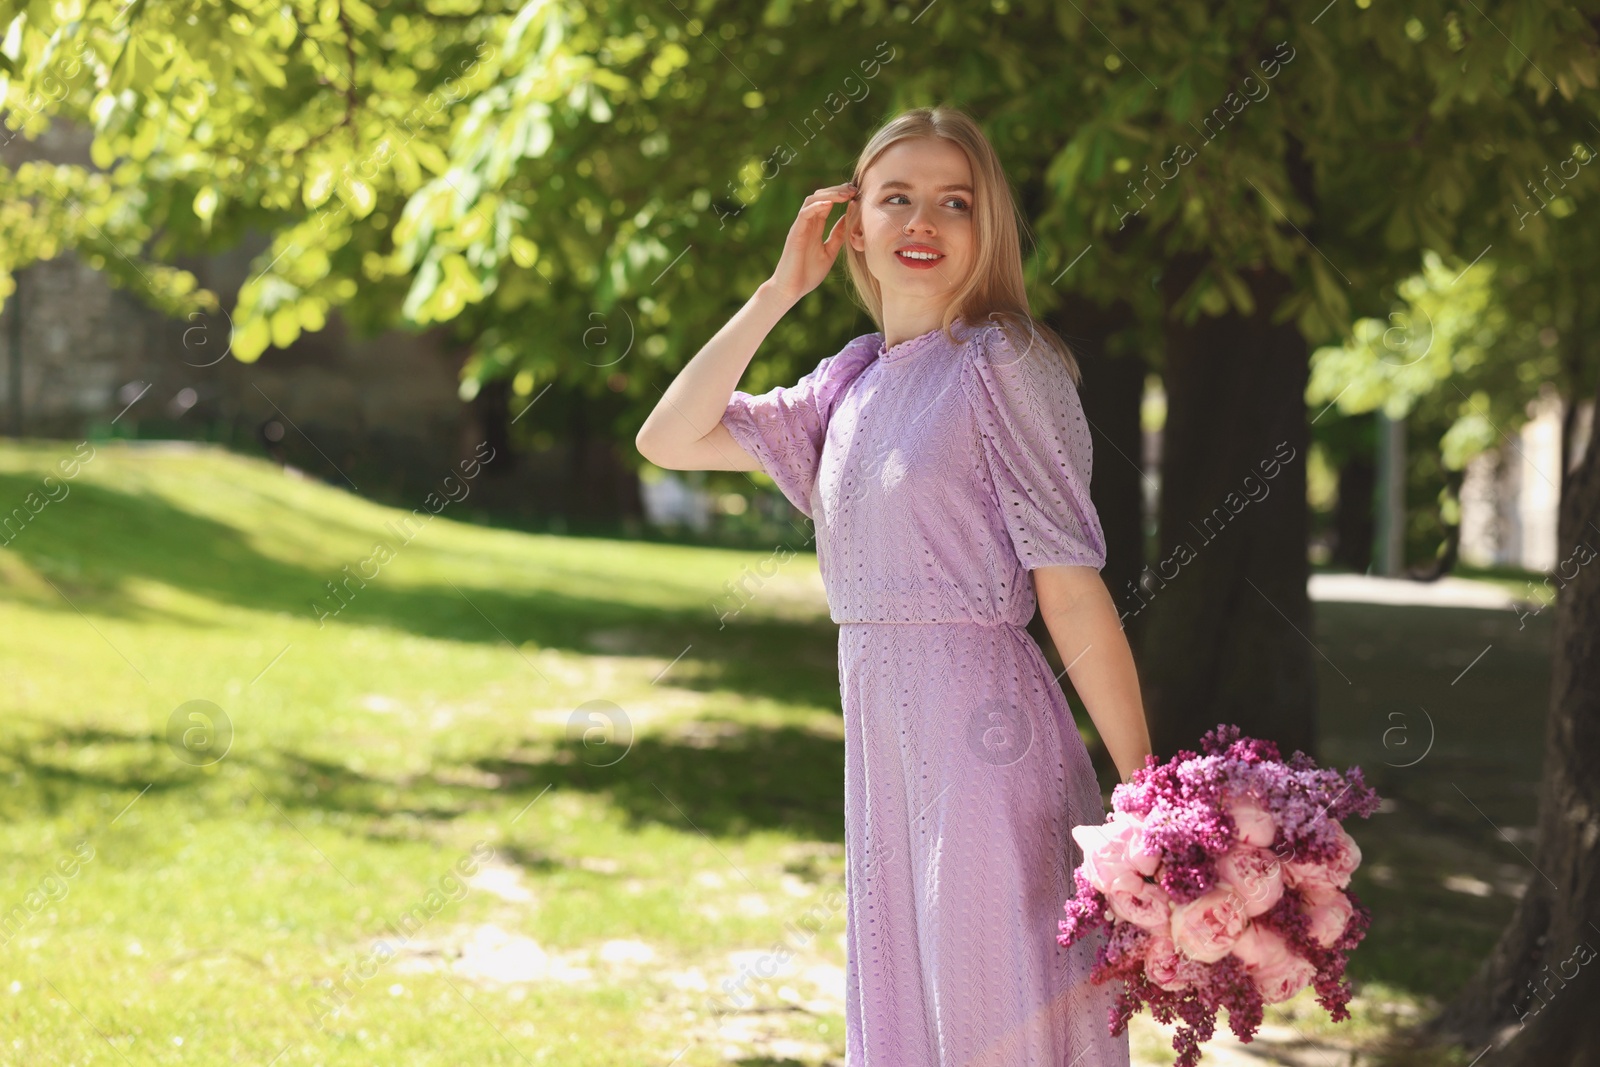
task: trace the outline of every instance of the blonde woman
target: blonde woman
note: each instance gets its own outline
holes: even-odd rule
[[[1080,854],[1069,829],[1106,817],[1090,759],[1047,661],[1025,628],[1037,606],[1123,781],[1151,751],[1133,659],[1099,571],[1106,559],[1102,528],[1090,499],[1091,441],[1077,392],[1080,372],[1068,347],[1027,309],[1015,203],[992,145],[968,115],[944,107],[909,110],[885,124],[862,150],[850,183],[816,190],[802,205],[773,275],[678,374],[636,437],[642,455],[664,468],[763,470],[815,525],[818,560],[838,638],[845,732],[847,1065],[854,1067],[1121,1067],[1128,1063],[1127,1033],[1107,1033],[1114,990],[1088,982],[1099,940],[1062,949],[1055,940]],[[754,396],[735,389],[755,350],[778,320],[825,277],[843,246],[853,287],[881,331],[857,337],[794,384]],[[822,238],[832,206],[843,201],[846,212]]]

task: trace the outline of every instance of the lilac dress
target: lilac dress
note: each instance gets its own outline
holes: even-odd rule
[[[814,521],[819,566],[839,636],[839,665],[845,730],[847,1067],[1127,1067],[1128,1035],[1107,1033],[1115,988],[1088,981],[1099,939],[1062,949],[1055,940],[1081,852],[1068,834],[1072,825],[1103,823],[1105,813],[1092,765],[1058,684],[1027,626],[1037,603],[1028,571],[1047,564],[1104,565],[1104,537],[1088,492],[1092,446],[1077,391],[1060,359],[1043,346],[1020,354],[996,326],[971,327],[957,319],[953,345],[938,329],[885,349],[881,333],[859,336],[796,383],[757,396],[735,391],[721,422],[795,505]]]

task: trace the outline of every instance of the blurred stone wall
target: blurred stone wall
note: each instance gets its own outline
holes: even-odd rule
[[[487,439],[498,442],[497,457],[474,484],[475,506],[534,523],[567,514],[614,518],[638,514],[637,483],[610,442],[591,442],[576,451],[560,438],[514,456],[505,425],[506,389],[486,389],[475,403],[463,403],[458,392],[459,370],[468,352],[452,349],[445,326],[415,334],[394,330],[372,339],[355,336],[335,310],[324,329],[246,365],[228,354],[232,308],[254,260],[270,243],[270,235],[253,235],[234,250],[179,259],[224,305],[218,314],[173,320],[118,287],[71,252],[18,272],[18,289],[0,313],[0,432],[27,437],[79,438],[94,434],[203,439],[271,458],[379,500],[415,507]],[[0,127],[0,161],[11,168],[29,159],[90,166],[88,131],[58,122],[35,142]]]
[[[184,258],[179,263],[222,299],[224,311],[183,321],[170,318],[119,288],[71,252],[18,272],[18,289],[0,315],[5,364],[0,373],[0,426],[16,435],[15,416],[20,407],[23,437],[71,437],[109,428],[136,436],[203,437],[266,453],[261,429],[276,420],[285,429],[278,446],[290,462],[320,476],[339,481],[338,467],[359,486],[363,470],[369,483],[402,485],[401,467],[448,468],[463,437],[472,437],[472,412],[456,395],[460,355],[448,351],[441,331],[416,335],[396,331],[368,341],[351,336],[335,313],[324,331],[304,336],[286,350],[270,349],[253,365],[229,356],[230,311],[255,255],[268,246],[271,237],[253,234],[242,246],[224,253]],[[27,159],[88,165],[88,131],[57,122],[35,143],[15,134],[0,149],[0,161],[13,168]],[[13,397],[14,360],[20,364],[20,406]]]
[[[1546,382],[1540,396],[1527,405],[1528,420],[1515,436],[1469,461],[1461,490],[1460,559],[1476,566],[1508,565],[1539,571],[1570,568],[1573,546],[1560,546],[1557,541],[1562,457],[1563,405],[1553,386]],[[1578,407],[1569,470],[1581,462],[1592,435],[1595,413],[1593,400],[1583,400]],[[1593,531],[1580,531],[1579,538],[1594,545]]]

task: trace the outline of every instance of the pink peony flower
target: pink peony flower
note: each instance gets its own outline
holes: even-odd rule
[[[1167,932],[1159,930],[1153,930],[1147,944],[1145,958],[1145,975],[1153,983],[1164,990],[1177,991],[1186,988],[1189,983],[1178,977],[1180,961],[1175,944]]]
[[[1327,865],[1312,861],[1282,863],[1282,879],[1285,886],[1298,889],[1305,893],[1334,889],[1333,875]]]
[[[1160,866],[1161,858],[1159,851],[1148,847],[1145,840],[1143,818],[1137,814],[1122,812],[1113,812],[1112,816],[1116,821],[1119,828],[1118,835],[1124,843],[1126,858],[1140,874],[1153,876]]]
[[[1283,889],[1282,866],[1275,855],[1268,849],[1239,843],[1217,860],[1218,875],[1224,883],[1233,887],[1243,899],[1247,916],[1254,916],[1270,910],[1282,896]]]
[[[1081,868],[1086,879],[1097,890],[1105,894],[1121,876],[1133,873],[1133,869],[1123,854],[1110,841],[1110,835],[1104,826],[1080,825],[1072,828],[1071,835],[1084,854]]]
[[[1219,886],[1186,903],[1172,907],[1172,938],[1179,950],[1192,959],[1211,963],[1228,954],[1247,923],[1243,898],[1227,886]]]
[[[1246,844],[1264,848],[1271,845],[1276,835],[1277,825],[1274,816],[1257,802],[1247,798],[1236,798],[1228,801],[1226,806],[1238,829],[1238,839]]]
[[[1336,853],[1327,866],[1331,875],[1330,882],[1341,889],[1348,886],[1351,875],[1361,862],[1362,855],[1359,847],[1351,835],[1339,825],[1338,830],[1339,840]]]
[[[1147,882],[1132,868],[1117,876],[1106,893],[1110,908],[1116,916],[1146,929],[1170,929],[1172,905],[1168,893],[1159,883]]]
[[[1310,936],[1324,947],[1331,947],[1343,933],[1353,913],[1353,908],[1346,894],[1340,889],[1330,886],[1316,886],[1305,891]]]
[[[1340,826],[1336,826],[1337,838],[1332,857],[1326,861],[1305,861],[1284,863],[1284,881],[1287,886],[1308,890],[1335,888],[1342,889],[1347,887],[1353,872],[1361,863],[1361,853],[1356,841]]]
[[[1159,855],[1146,852],[1143,839],[1143,820],[1137,815],[1113,811],[1102,826],[1082,825],[1071,828],[1072,837],[1084,854],[1084,875],[1095,888],[1105,893],[1126,873],[1154,874],[1160,863]]]
[[[1316,975],[1316,967],[1303,957],[1291,954],[1287,962],[1281,967],[1261,972],[1253,977],[1265,1003],[1276,1003],[1288,1000],[1312,982]]]
[[[1265,967],[1279,964],[1285,955],[1292,953],[1289,943],[1276,931],[1259,923],[1249,923],[1236,939],[1232,952],[1250,970],[1255,971]]]
[[[1233,954],[1243,963],[1266,1003],[1273,1003],[1287,1000],[1310,982],[1315,973],[1315,966],[1296,953],[1282,936],[1267,927],[1252,922],[1234,942]]]

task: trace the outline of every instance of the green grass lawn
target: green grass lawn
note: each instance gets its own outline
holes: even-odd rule
[[[520,533],[457,522],[470,497],[401,538],[393,528],[408,514],[216,449],[145,448],[108,442],[0,552],[0,842],[0,1064],[59,1064],[752,1064],[843,1062],[843,767],[835,643],[813,557]],[[1316,611],[1325,759],[1364,765],[1390,810],[1352,828],[1367,857],[1354,886],[1379,915],[1351,970],[1360,990],[1356,1025],[1327,1026],[1305,995],[1268,1016],[1317,1040],[1367,1039],[1460,983],[1491,943],[1528,871],[1509,839],[1528,852],[1547,684],[1550,611],[1520,623],[1513,613],[1321,604]],[[73,447],[41,442],[0,446],[0,508],[22,503]],[[744,580],[749,605],[727,619],[726,583]],[[232,733],[190,715],[192,700],[216,706]],[[1160,1036],[1141,1016],[1136,1049]],[[344,600],[328,591],[353,572]],[[1489,645],[1459,685],[1450,681]]]

